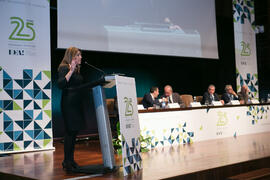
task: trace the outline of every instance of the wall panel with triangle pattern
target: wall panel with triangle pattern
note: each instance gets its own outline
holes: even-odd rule
[[[52,148],[52,131],[51,108],[51,82],[50,71],[41,71],[35,72],[31,69],[25,69],[21,72],[23,79],[13,79],[6,70],[2,69],[1,72],[2,87],[1,91],[0,110],[1,121],[0,122],[0,152],[30,150]]]
[[[2,25],[0,37],[0,51],[1,55],[0,66],[0,154],[40,150],[49,149],[53,149],[52,135],[51,100],[51,66],[50,43],[50,5],[49,1],[42,0],[28,1],[24,3],[17,1],[0,1],[0,13],[1,11],[0,21]]]

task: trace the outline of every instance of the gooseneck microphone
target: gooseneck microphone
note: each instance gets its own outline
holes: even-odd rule
[[[86,61],[84,61],[85,64],[94,69],[102,73],[104,77],[106,74],[102,69],[98,68],[93,65],[90,64]]]
[[[116,75],[123,76],[126,74],[120,73],[116,73],[108,74],[104,71],[102,69],[98,68],[95,66],[91,64],[89,64],[85,59],[84,64],[85,64],[90,67],[96,70],[97,71],[101,72],[102,73],[102,77],[100,78],[103,78],[108,75]]]

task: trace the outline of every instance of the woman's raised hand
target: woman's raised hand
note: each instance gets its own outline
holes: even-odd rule
[[[73,59],[70,65],[69,63],[69,65],[70,69],[73,73],[75,69],[77,64],[76,63]]]

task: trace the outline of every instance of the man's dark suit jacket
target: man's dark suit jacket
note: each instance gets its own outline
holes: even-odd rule
[[[210,95],[208,92],[205,92],[203,96],[203,98],[201,104],[205,104],[205,102],[207,99],[210,105],[212,102],[212,98],[211,100]],[[220,100],[218,95],[216,93],[212,94],[214,95],[214,101],[219,101]]]
[[[172,94],[173,103],[175,103],[182,104],[183,102],[179,94],[175,92]],[[162,98],[167,98],[167,96],[163,95]]]
[[[151,95],[152,94],[148,93],[146,94],[145,94],[143,98],[142,103],[145,109],[146,108],[152,107],[155,105],[153,104],[159,105],[160,104],[157,98],[154,99],[156,100],[153,100]]]
[[[228,103],[232,100],[238,100],[238,98],[237,97],[233,95],[233,97],[231,100],[231,96],[230,98],[231,94],[227,93],[225,93],[222,95],[222,99],[225,103],[226,105]]]

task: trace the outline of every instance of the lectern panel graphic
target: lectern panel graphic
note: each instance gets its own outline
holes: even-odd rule
[[[141,158],[140,151],[140,144],[139,140],[140,132],[138,117],[137,100],[135,82],[134,78],[125,77],[116,75],[114,76],[106,76],[105,79],[106,82],[105,85],[98,85],[93,88],[94,101],[95,105],[101,147],[103,158],[104,167],[112,169],[115,167],[115,161],[113,152],[112,139],[108,114],[105,95],[104,88],[110,88],[116,85],[117,95],[117,99],[119,112],[120,128],[122,140],[122,155],[124,176],[142,168]]]
[[[124,175],[129,174],[142,168],[142,161],[140,151],[140,143],[139,139],[140,135],[140,129],[138,116],[137,101],[136,88],[135,83],[135,79],[133,78],[120,76],[116,76],[115,80],[116,82],[117,98],[119,115],[120,127],[122,142],[122,158],[124,171]]]

